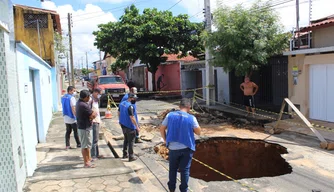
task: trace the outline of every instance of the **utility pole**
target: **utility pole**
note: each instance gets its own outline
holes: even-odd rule
[[[38,38],[38,42],[40,55],[38,56],[42,57],[41,47],[40,38],[40,33],[39,20],[38,19],[36,20],[37,26]]]
[[[206,86],[213,86],[214,84],[214,67],[211,65],[210,64],[211,59],[212,61],[212,57],[210,53],[209,49],[205,44],[205,71],[206,75],[205,76],[206,82]],[[206,31],[210,33],[211,32],[212,22],[212,17],[210,4],[210,0],[204,0],[204,4],[205,22],[205,27]],[[208,87],[204,90],[206,90],[206,97],[205,95],[206,101],[206,105],[210,105],[210,100],[215,101],[215,87]]]
[[[300,31],[299,24],[299,19],[300,21],[299,14],[299,0],[296,0],[296,30],[298,34],[297,35],[298,49],[300,49],[300,40],[299,36],[300,34],[299,29]]]
[[[312,0],[309,0],[309,25],[311,25],[312,11]],[[308,42],[309,48],[313,47],[311,45],[311,33],[309,30],[308,37]]]
[[[88,62],[87,51],[86,53],[86,68],[88,72]]]
[[[74,71],[73,56],[72,38],[72,29],[71,29],[73,25],[72,24],[72,14],[70,13],[68,13],[68,24],[69,40],[70,52],[70,56],[71,72],[71,82],[70,84],[75,87]]]
[[[101,49],[99,52],[100,61],[99,66],[99,67],[101,71],[102,62]]]
[[[67,72],[66,70],[67,74],[67,78],[70,83],[70,77],[69,73],[70,75],[69,70],[69,62],[68,51],[66,51],[66,55],[67,65]]]

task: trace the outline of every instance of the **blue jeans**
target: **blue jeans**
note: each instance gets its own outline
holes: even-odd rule
[[[97,123],[93,123],[92,128],[93,135],[91,152],[91,157],[96,158],[98,158],[99,154],[99,149],[98,145],[99,137],[99,124]]]
[[[174,191],[176,188],[176,181],[178,168],[180,170],[181,178],[181,184],[179,188],[181,192],[186,192],[188,188],[188,183],[190,172],[190,168],[193,155],[193,151],[191,149],[187,148],[186,149],[174,150],[169,150],[169,180],[168,184],[169,190]]]

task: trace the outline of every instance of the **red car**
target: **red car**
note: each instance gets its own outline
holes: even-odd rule
[[[107,104],[107,94],[109,93],[115,102],[120,102],[125,94],[129,93],[129,88],[123,80],[120,75],[103,75],[105,76],[100,76],[93,78],[92,78],[91,82],[87,82],[87,86],[88,88],[91,92],[96,88],[100,88],[102,91],[100,102],[100,107],[105,107]]]

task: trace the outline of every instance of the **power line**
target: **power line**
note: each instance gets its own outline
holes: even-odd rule
[[[169,11],[170,10],[182,1],[183,0],[180,0],[168,9],[166,10]]]
[[[100,14],[102,15],[98,15],[84,18],[82,18],[74,21],[77,22],[84,21],[84,20],[100,17],[106,15],[104,14]],[[120,11],[124,11],[124,9],[119,9],[115,11],[112,12],[114,13]],[[122,7],[124,8],[125,7],[129,7],[129,5],[125,6]],[[145,2],[152,1],[150,0],[146,0]],[[141,1],[142,4],[144,1]],[[136,3],[141,3],[139,2],[138,2]],[[130,6],[132,4],[131,2]]]
[[[108,9],[103,9],[100,11],[93,12],[80,14],[76,15],[75,15],[72,17],[78,18],[84,16],[98,13],[107,12],[115,10],[123,10],[123,8],[125,8],[129,6],[129,5],[128,5],[124,5],[120,6]],[[153,0],[144,0],[137,2],[135,1],[137,0],[134,0],[131,4],[134,4],[138,5],[142,3],[151,1]],[[61,17],[63,18],[59,18],[62,19],[67,19],[67,17]]]

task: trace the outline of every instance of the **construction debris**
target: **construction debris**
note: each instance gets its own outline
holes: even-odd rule
[[[168,160],[169,149],[164,145],[162,144],[158,145],[157,144],[154,148],[154,151],[163,158],[163,159]]]
[[[195,113],[191,111],[189,113],[193,115],[197,118],[198,122],[202,124],[218,124],[226,122],[226,118],[222,115],[222,113],[217,114],[199,113]],[[168,109],[162,112],[163,113],[158,114],[158,118],[162,120],[163,119],[166,117],[169,112],[174,111],[176,110],[174,109]]]

